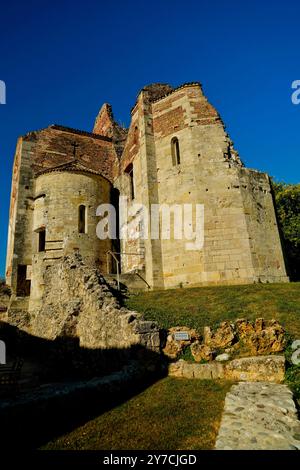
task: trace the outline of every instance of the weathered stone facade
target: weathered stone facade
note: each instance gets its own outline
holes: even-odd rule
[[[268,175],[244,168],[217,112],[207,100],[199,83],[190,83],[174,89],[168,85],[157,84],[146,87],[140,92],[131,113],[131,123],[128,131],[115,123],[110,105],[104,104],[97,117],[93,133],[76,130],[56,125],[20,137],[17,146],[13,172],[7,255],[6,279],[16,299],[30,296],[29,309],[33,311],[41,304],[44,292],[46,271],[64,256],[79,251],[87,264],[98,268],[105,275],[112,267],[112,258],[107,263],[107,252],[111,250],[118,253],[122,273],[139,272],[149,286],[155,289],[213,284],[233,284],[259,282],[281,282],[287,279]],[[187,251],[185,241],[173,237],[174,220],[171,216],[171,239],[156,239],[100,240],[96,235],[97,222],[96,209],[101,203],[113,203],[118,206],[118,196],[128,196],[129,208],[134,204],[142,204],[150,211],[152,204],[164,205],[204,204],[204,245],[202,249]],[[79,229],[80,206],[84,207],[84,229]],[[178,146],[175,160],[171,150],[175,138]]]
[[[116,348],[124,350],[136,345],[142,345],[145,349],[160,353],[160,336],[158,326],[153,322],[143,320],[141,314],[122,308],[103,277],[97,269],[86,265],[79,254],[71,255],[64,257],[54,265],[47,268],[44,276],[45,288],[42,299],[42,307],[31,311],[28,329],[30,333],[40,337],[52,340],[59,338],[78,338],[80,348],[97,349],[103,350]]]
[[[212,284],[224,284],[283,281],[287,280],[270,187],[269,177],[265,174],[244,168],[217,112],[207,101],[199,84],[193,82],[173,91],[165,90],[166,97],[154,94],[155,86],[143,89],[132,112],[132,119],[127,141],[120,161],[121,173],[115,182],[122,194],[130,195],[129,179],[126,170],[131,162],[134,168],[135,196],[133,203],[142,203],[149,209],[152,204],[204,204],[204,248],[198,251],[186,251],[185,240],[178,240],[172,237],[168,240],[123,241],[122,251],[127,253],[145,251],[145,259],[141,258],[139,266],[136,256],[123,256],[122,266],[127,270],[139,267],[145,269],[147,281],[154,287],[160,288]],[[178,139],[180,151],[180,164],[172,165],[171,142],[174,137]],[[171,220],[171,235],[174,227]]]

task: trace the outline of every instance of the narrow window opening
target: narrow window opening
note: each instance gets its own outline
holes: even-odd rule
[[[25,297],[30,295],[31,281],[27,277],[27,266],[25,265],[18,265],[17,276],[17,296]]]
[[[133,163],[129,164],[125,170],[125,173],[129,176],[130,192],[130,196],[131,200],[133,200],[135,196],[134,187],[134,178],[133,167]]]
[[[85,205],[81,205],[79,206],[78,219],[78,232],[84,234],[82,233],[87,233],[86,226],[86,207]]]
[[[38,230],[38,251],[41,252],[45,251],[46,239],[46,232],[45,228]]]
[[[172,162],[173,166],[179,165],[180,163],[180,156],[179,141],[177,137],[173,137],[171,141],[171,146]]]

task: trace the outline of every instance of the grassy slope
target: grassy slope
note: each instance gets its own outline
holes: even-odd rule
[[[43,449],[52,450],[57,449],[120,450],[131,449],[152,450],[213,449],[224,403],[225,396],[231,385],[231,382],[165,378],[156,383],[140,394],[119,406],[92,420],[68,434],[47,444]]]
[[[206,381],[183,379],[165,378],[125,403],[107,412],[70,433],[47,444],[44,449],[103,449],[107,450],[126,449],[191,449],[209,449],[213,448],[222,412],[225,395],[232,384],[222,381]],[[214,326],[223,320],[245,317],[251,319],[262,317],[269,319],[274,318],[280,321],[292,336],[300,338],[300,283],[285,284],[209,287],[150,292],[131,296],[126,303],[128,307],[144,313],[147,319],[157,320],[161,327],[184,325],[196,328],[201,331],[202,327],[206,325]],[[292,384],[294,388],[298,383],[293,377]]]
[[[173,326],[187,326],[196,328],[200,330],[206,325],[213,326],[226,319],[232,320],[243,317],[250,319],[261,317],[268,319],[275,318],[285,326],[288,333],[300,339],[300,283],[291,283],[287,284],[258,284],[252,285],[207,287],[161,291],[155,291],[133,295],[126,301],[126,305],[130,308],[144,313],[146,319],[158,321],[159,325],[166,328]]]

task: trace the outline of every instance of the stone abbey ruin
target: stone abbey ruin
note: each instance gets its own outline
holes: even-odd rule
[[[288,281],[277,224],[269,178],[267,174],[245,168],[226,131],[220,116],[204,95],[200,83],[186,83],[175,89],[165,84],[153,84],[142,89],[132,110],[129,130],[114,122],[111,106],[104,103],[98,115],[92,132],[82,131],[54,124],[42,130],[30,132],[18,139],[13,169],[6,270],[6,281],[12,292],[7,315],[19,325],[29,315],[32,332],[52,339],[66,330],[81,329],[80,337],[85,345],[93,346],[93,336],[102,321],[88,334],[88,322],[84,327],[84,319],[99,308],[96,290],[104,299],[103,286],[115,272],[117,266],[121,273],[122,282],[136,289],[162,289],[206,285]],[[138,237],[131,239],[98,239],[96,229],[99,219],[95,212],[100,204],[109,203],[118,209],[119,196],[127,196],[129,204],[140,203],[150,210],[153,204],[167,205],[204,204],[204,247],[197,251],[186,251],[184,240],[172,236],[168,239],[143,239]],[[125,316],[134,329],[126,335],[125,344],[140,342],[140,334],[148,336],[143,341],[157,349],[159,341],[151,325],[145,329],[136,327],[138,320],[131,321],[128,311],[120,324],[116,322],[110,333],[117,337],[120,330],[125,331]],[[96,343],[110,344],[108,329],[107,336]],[[109,312],[115,308],[112,301],[106,305]],[[75,321],[77,309],[81,311],[81,320]],[[77,260],[72,271],[74,256]]]

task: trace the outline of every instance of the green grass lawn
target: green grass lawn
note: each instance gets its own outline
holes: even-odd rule
[[[175,289],[163,291],[153,291],[132,295],[125,301],[128,308],[144,313],[145,319],[157,321],[161,327],[167,328],[173,326],[185,326],[197,328],[201,333],[203,326],[213,326],[224,320],[232,320],[243,317],[249,319],[254,319],[260,317],[267,319],[273,318],[279,321],[286,329],[289,334],[300,339],[300,281],[299,283],[275,284],[259,284],[235,286],[219,286],[182,289]]]
[[[225,396],[232,383],[223,381],[177,379],[168,377],[157,382],[135,397],[79,427],[70,433],[48,443],[42,449],[53,450],[63,449],[104,450],[129,450],[133,449],[146,450],[180,450],[213,449],[224,404]]]
[[[182,450],[213,449],[221,417],[225,396],[231,385],[229,382],[167,378],[159,381],[123,404],[108,411],[71,432],[47,444],[43,449],[91,449],[120,450],[129,449]],[[232,320],[243,317],[250,320],[260,317],[267,319],[276,318],[294,338],[300,338],[300,282],[287,284],[259,284],[253,285],[208,287],[148,292],[130,296],[126,301],[127,307],[143,313],[146,319],[157,321],[161,327],[182,326],[192,327],[202,331],[203,326],[215,326],[224,320]],[[288,380],[296,392],[300,386],[298,370],[290,369]]]

